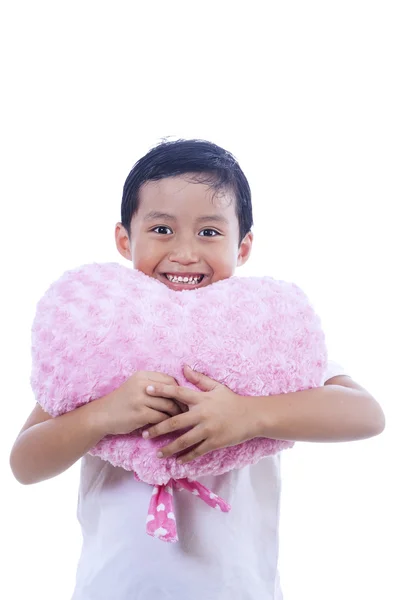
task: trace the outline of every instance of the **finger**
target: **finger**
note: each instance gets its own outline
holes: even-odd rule
[[[157,383],[163,383],[169,385],[177,385],[177,381],[172,377],[168,375],[161,373],[154,372],[150,372],[148,375],[148,379]]]
[[[217,382],[203,374],[193,370],[187,364],[184,368],[184,374],[187,380],[198,388],[203,391],[213,391],[218,384],[219,386],[218,382]]]
[[[146,387],[146,393],[150,396],[156,396],[166,398],[170,398],[188,405],[195,404],[199,401],[199,392],[183,387],[155,383],[151,385]]]
[[[146,416],[145,424],[146,422],[147,424],[148,425],[153,425],[158,424],[169,419],[171,417],[165,413],[164,412],[151,409],[148,409],[148,411],[145,416]]]
[[[176,400],[175,401],[179,407],[180,408],[180,412],[187,412],[189,410],[188,405],[185,404]]]
[[[157,454],[158,458],[167,458],[184,451],[196,445],[201,444],[204,440],[204,432],[200,426],[199,426],[192,429],[175,440],[168,445],[158,451]],[[179,457],[178,462],[181,462],[181,457]]]
[[[188,453],[180,455],[177,462],[180,464],[185,464],[192,461],[197,458],[204,455],[213,450],[208,441],[206,440],[194,447]]]
[[[148,397],[146,401],[146,405],[150,408],[158,411],[163,412],[172,417],[181,413],[182,411],[178,403],[173,400],[168,400],[164,398],[156,397]]]
[[[156,426],[150,428],[143,432],[142,436],[147,439],[150,439],[174,432],[191,427],[193,427],[198,424],[196,421],[196,416],[191,412],[186,412],[170,418]]]

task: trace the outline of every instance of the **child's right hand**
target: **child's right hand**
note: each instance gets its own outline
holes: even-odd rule
[[[145,390],[150,385],[176,385],[175,380],[169,376],[153,372],[137,372],[118,389],[107,396],[86,404],[61,416],[53,418],[37,404],[23,427],[13,447],[10,458],[11,467],[17,480],[25,484],[32,484],[55,476],[66,470],[107,435],[129,433],[148,424],[157,424],[183,411],[174,400],[148,395]]]
[[[139,371],[133,375],[117,390],[93,403],[93,407],[98,408],[104,423],[104,429],[107,435],[127,434],[146,425],[159,423],[182,412],[181,408],[174,400],[149,396],[146,392],[147,387],[155,383],[161,383],[169,385],[177,385],[175,379],[167,375],[155,372]]]

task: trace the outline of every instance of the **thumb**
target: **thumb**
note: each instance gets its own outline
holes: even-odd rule
[[[201,390],[205,392],[214,390],[219,384],[214,380],[210,378],[203,374],[193,370],[187,365],[185,365],[184,370],[184,374],[187,380]]]

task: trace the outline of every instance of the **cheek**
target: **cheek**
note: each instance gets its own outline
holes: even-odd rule
[[[132,263],[134,268],[141,271],[147,275],[151,275],[160,260],[159,252],[152,242],[148,240],[138,240],[131,245]]]
[[[219,248],[218,251],[214,248],[211,254],[209,263],[214,272],[214,281],[230,278],[234,273],[237,265],[238,253],[238,248],[234,245],[230,244],[223,248]]]

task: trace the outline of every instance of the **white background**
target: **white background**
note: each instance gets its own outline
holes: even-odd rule
[[[118,260],[113,240],[123,182],[135,160],[163,136],[202,137],[217,142],[236,154],[253,187],[256,243],[253,257],[245,272],[295,280],[306,291],[323,319],[331,354],[382,403],[388,423],[383,436],[363,442],[333,445],[299,444],[284,456],[281,538],[281,574],[287,600],[394,600],[400,597],[398,578],[399,538],[398,446],[395,442],[399,412],[399,226],[398,221],[400,152],[399,21],[396,1],[362,1],[200,2],[23,2],[14,0],[0,4],[1,84],[1,269],[2,273],[1,348],[2,365],[1,510],[2,571],[0,597],[6,599],[69,600],[80,546],[80,534],[75,518],[78,468],[52,481],[24,488],[14,481],[8,469],[8,450],[34,403],[30,389],[30,327],[36,303],[48,284],[66,269],[85,262]]]

